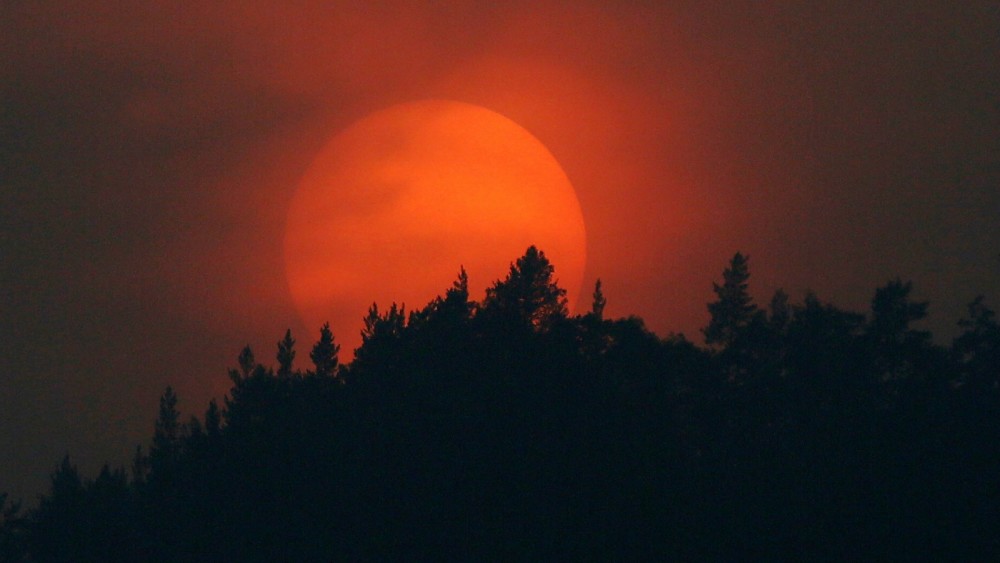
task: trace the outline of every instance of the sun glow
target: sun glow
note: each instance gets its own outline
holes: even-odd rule
[[[408,308],[422,307],[451,284],[462,265],[469,273],[472,298],[480,300],[487,285],[505,276],[510,263],[533,244],[543,250],[556,267],[556,275],[572,303],[578,295],[587,256],[583,217],[573,188],[558,162],[538,139],[510,119],[479,106],[449,101],[422,101],[398,105],[365,117],[334,137],[320,152],[299,185],[289,210],[285,241],[286,273],[291,294],[306,326],[312,331],[327,320],[346,350],[357,345],[361,319],[373,300],[382,305],[405,302]]]

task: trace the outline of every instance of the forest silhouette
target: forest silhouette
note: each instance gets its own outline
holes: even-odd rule
[[[68,456],[54,468],[49,491],[29,510],[1,496],[0,555],[5,561],[158,561],[792,559],[991,559],[1000,554],[1000,324],[980,296],[970,304],[958,337],[947,347],[914,326],[927,315],[927,303],[911,299],[912,284],[896,279],[875,290],[869,312],[845,311],[810,293],[796,304],[780,289],[765,307],[751,299],[749,260],[737,252],[716,284],[703,346],[680,335],[656,336],[636,317],[608,319],[599,280],[589,313],[571,316],[548,258],[532,246],[478,302],[470,299],[464,269],[451,287],[420,310],[371,305],[353,361],[342,365],[335,337],[326,325],[305,355],[289,331],[277,344],[276,367],[259,361],[248,346],[238,356],[228,396],[210,403],[202,417],[182,421],[173,389],[163,392],[150,445],[138,448],[131,469],[106,467],[94,479],[82,477]]]

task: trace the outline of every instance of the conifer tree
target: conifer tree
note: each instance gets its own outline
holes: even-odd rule
[[[87,522],[85,522],[86,490],[76,466],[71,463],[67,454],[50,477],[50,492],[40,499],[40,505],[33,518],[33,532],[31,542],[32,560],[45,561],[72,561],[87,549],[88,538]]]
[[[310,358],[315,366],[315,374],[320,377],[326,377],[333,376],[338,366],[338,354],[340,349],[339,345],[335,344],[333,335],[329,327],[329,323],[325,323],[320,331],[320,339],[314,346],[310,354]]]
[[[292,337],[290,329],[287,329],[284,338],[276,344],[278,345],[277,359],[279,365],[277,375],[282,378],[286,378],[292,375],[292,366],[296,353],[294,349],[295,341]]]
[[[508,319],[513,319],[537,330],[545,330],[558,318],[567,316],[567,308],[566,291],[558,286],[553,278],[554,268],[543,252],[539,251],[535,246],[530,246],[522,257],[510,266],[510,270],[505,280],[496,282],[487,292],[483,307],[490,315]]]
[[[156,421],[152,446],[150,452],[150,462],[153,473],[163,474],[170,471],[179,453],[181,426],[179,420],[180,414],[177,408],[177,395],[169,385],[161,396],[159,404],[159,414]]]
[[[471,310],[471,305],[469,302],[468,277],[467,272],[462,266],[457,278],[446,292],[444,300],[441,304],[441,308],[451,312],[458,312],[463,318],[468,316]]]
[[[593,300],[591,314],[601,321],[603,318],[603,314],[606,302],[602,289],[602,281],[598,278],[595,284],[595,289],[593,295]]]
[[[378,340],[386,338],[395,338],[401,335],[405,326],[405,308],[394,303],[384,315],[380,314],[376,303],[373,303],[364,320],[364,327],[362,331],[362,339],[363,345]]]
[[[206,432],[209,437],[213,437],[218,436],[221,430],[221,414],[216,400],[213,398],[210,402],[205,414],[205,426]]]
[[[237,359],[238,369],[230,369],[229,374],[230,378],[237,387],[253,373],[257,366],[253,352],[248,344],[241,351]]]
[[[875,340],[877,346],[888,347],[901,344],[908,338],[921,338],[922,332],[911,330],[910,326],[912,322],[919,321],[927,316],[928,303],[911,301],[912,282],[903,282],[898,277],[877,289],[872,301],[872,321],[869,326],[869,333]]]
[[[717,300],[707,305],[711,318],[709,324],[704,330],[706,343],[710,345],[719,345],[726,349],[732,349],[740,347],[757,311],[756,307],[748,291],[748,281],[749,277],[748,258],[737,252],[731,260],[729,267],[724,270],[722,286],[713,282],[713,290],[717,296]]]
[[[28,522],[25,516],[21,514],[21,502],[8,503],[8,495],[0,492],[0,561],[27,561],[24,542],[29,531]]]
[[[985,297],[981,295],[968,305],[967,317],[959,321],[958,325],[963,329],[963,333],[954,339],[952,346],[952,353],[959,364],[962,372],[961,376],[962,384],[980,393],[994,394],[1000,391],[1000,327],[995,312],[985,305]]]
[[[872,303],[872,319],[868,326],[867,334],[873,347],[875,366],[880,376],[891,379],[912,375],[915,366],[914,362],[930,343],[930,332],[912,329],[911,323],[924,319],[927,315],[928,302],[916,302],[911,300],[912,282],[903,282],[897,278],[876,290]]]
[[[768,316],[769,324],[773,331],[780,333],[785,331],[791,319],[791,309],[789,303],[789,296],[784,290],[779,288],[773,295],[769,307],[769,314]]]

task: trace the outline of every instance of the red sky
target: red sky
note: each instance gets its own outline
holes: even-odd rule
[[[301,327],[288,294],[282,266],[282,236],[288,203],[312,157],[332,135],[372,111],[410,100],[441,97],[480,105],[513,119],[549,147],[576,188],[588,231],[585,288],[601,276],[611,315],[639,314],[657,333],[681,332],[699,341],[713,282],[737,249],[751,255],[752,291],[762,303],[780,286],[798,300],[807,288],[843,307],[864,310],[876,286],[897,275],[915,282],[917,297],[931,300],[931,327],[946,343],[965,304],[981,292],[997,308],[1000,280],[1000,6],[991,1],[753,2],[703,0],[671,3],[510,2],[488,9],[477,3],[362,3],[347,6],[321,2],[7,2],[0,9],[0,413],[0,488],[31,500],[63,453],[74,454],[91,475],[102,461],[125,462],[135,445],[150,435],[158,396],[167,383],[179,388],[183,409],[200,414],[209,398],[227,391],[226,370],[245,343],[267,361],[286,327],[297,334],[302,359],[317,327]]]

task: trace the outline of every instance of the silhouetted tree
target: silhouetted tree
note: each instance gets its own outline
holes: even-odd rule
[[[401,342],[407,322],[404,307],[393,303],[384,314],[380,314],[376,303],[373,303],[363,321],[364,325],[361,333],[362,345],[355,353],[356,365],[355,373],[366,372],[370,375],[376,373],[383,374],[397,371],[403,352]]]
[[[310,358],[315,366],[315,374],[320,377],[327,377],[335,375],[338,364],[338,354],[341,347],[334,343],[334,338],[327,322],[320,330],[320,338],[314,346],[310,354]]]
[[[789,303],[789,296],[783,289],[779,289],[774,293],[769,306],[769,315],[768,320],[772,330],[776,333],[781,334],[787,331],[788,325],[791,319],[791,309]]]
[[[86,504],[89,539],[92,543],[92,555],[87,559],[105,561],[120,560],[133,561],[139,558],[135,543],[135,534],[137,511],[125,471],[121,468],[111,470],[105,463],[96,480],[86,485]]]
[[[729,266],[724,270],[722,286],[713,282],[713,289],[718,299],[709,304],[710,322],[704,331],[706,343],[710,345],[719,345],[729,350],[744,345],[745,335],[758,309],[748,291],[749,270],[747,257],[737,252],[731,260]]]
[[[729,267],[723,271],[723,284],[713,283],[713,289],[717,297],[716,301],[708,304],[710,316],[709,324],[704,330],[706,344],[717,347],[719,351],[719,358],[729,378],[741,378],[757,367],[758,359],[762,352],[761,347],[766,340],[764,321],[762,313],[753,302],[748,290],[749,270],[747,257],[737,252],[731,260]]]
[[[603,293],[602,288],[601,280],[598,278],[595,283],[591,312],[597,319],[603,319],[604,311],[606,304],[606,299]]]
[[[131,472],[133,481],[137,487],[141,487],[145,485],[150,471],[149,456],[145,454],[141,445],[137,445],[132,460]]]
[[[275,377],[273,372],[256,362],[252,351],[248,345],[239,355],[237,359],[240,368],[230,370],[230,377],[233,383],[229,396],[225,398],[225,407],[222,412],[227,427],[234,427],[238,433],[252,433],[261,429],[268,411],[274,409],[281,396],[281,380]]]
[[[862,378],[867,370],[857,362],[862,358],[861,339],[864,328],[864,315],[842,310],[828,303],[824,303],[813,293],[809,291],[801,305],[794,306],[791,320],[787,330],[788,366],[796,377],[806,381],[831,380],[831,385],[842,385],[848,382],[836,380],[836,374],[849,375]]]
[[[521,323],[536,330],[546,331],[557,319],[567,316],[565,290],[559,287],[553,278],[554,268],[542,252],[532,245],[522,257],[512,264],[505,280],[496,282],[487,290],[482,309],[488,316]]]
[[[85,559],[92,555],[92,540],[87,529],[89,522],[87,518],[86,492],[76,466],[71,463],[67,454],[51,476],[49,493],[41,498],[39,507],[33,516],[32,531],[30,538],[30,549],[32,558],[42,561],[69,561]]]
[[[277,360],[279,365],[277,373],[278,377],[286,378],[292,376],[292,366],[296,353],[294,349],[295,341],[292,337],[290,329],[287,329],[284,338],[278,342]]]
[[[235,385],[239,386],[240,382],[251,377],[254,371],[260,367],[257,363],[251,347],[247,344],[241,351],[237,358],[237,364],[238,368],[229,370],[229,375],[230,379]]]
[[[874,348],[876,368],[882,377],[892,379],[912,375],[915,365],[922,360],[919,356],[927,350],[930,343],[930,332],[920,331],[911,328],[911,323],[924,319],[927,315],[928,303],[911,301],[912,282],[903,282],[897,278],[877,289],[872,300],[872,317],[867,332]]]
[[[777,289],[773,295],[768,307],[766,323],[759,323],[754,328],[760,333],[752,344],[757,349],[755,355],[761,363],[762,372],[771,379],[770,383],[772,387],[777,384],[776,378],[780,379],[787,375],[787,365],[785,361],[787,350],[787,340],[789,326],[792,320],[792,307],[789,302],[789,295],[782,289]]]
[[[327,324],[310,354],[317,371],[296,373],[290,330],[278,344],[278,372],[259,364],[248,346],[239,353],[223,409],[212,399],[203,418],[181,424],[176,395],[169,386],[160,398],[150,455],[137,448],[133,478],[105,466],[94,481],[83,480],[67,456],[52,475],[51,490],[23,517],[0,496],[0,557],[24,561],[235,561],[561,559],[657,560],[826,559],[922,559],[938,555],[968,561],[1000,558],[1000,390],[1000,326],[981,298],[974,301],[948,356],[912,325],[927,314],[926,304],[910,300],[910,286],[896,280],[876,292],[870,317],[826,303],[810,292],[797,304],[779,289],[764,312],[749,298],[747,258],[737,252],[716,289],[703,347],[674,334],[661,339],[638,317],[604,319],[605,298],[598,280],[590,313],[568,318],[563,294],[544,255],[532,246],[488,292],[483,304],[470,300],[465,269],[444,293],[408,316],[401,306],[369,309],[356,359],[343,367]]]
[[[968,307],[967,317],[960,320],[958,324],[964,331],[954,339],[952,346],[953,353],[961,367],[960,382],[976,392],[994,394],[1000,392],[1000,325],[997,321],[995,312],[986,306],[984,296],[978,296]]]
[[[362,338],[363,345],[383,339],[397,339],[402,335],[406,324],[405,308],[393,303],[388,311],[383,314],[379,314],[377,304],[373,303],[363,321]]]
[[[444,299],[436,299],[433,303],[437,303],[436,314],[460,323],[465,322],[469,318],[473,311],[475,304],[469,301],[468,276],[464,267],[460,267],[459,274],[451,287],[446,290]]]
[[[910,323],[921,320],[927,316],[928,302],[912,302],[909,297],[912,289],[912,282],[903,282],[897,278],[877,289],[872,302],[872,311],[873,315],[868,334],[875,338],[877,344],[881,346],[901,345],[905,340],[916,337],[922,339],[929,335],[925,332],[911,332]]]
[[[9,562],[18,562],[25,561],[27,557],[27,547],[26,543],[29,531],[27,527],[28,521],[21,512],[21,502],[8,502],[8,493],[0,493],[0,561]]]
[[[210,402],[205,414],[205,424],[206,432],[210,438],[218,436],[221,430],[221,421],[222,417],[216,401],[214,397]]]
[[[180,452],[181,438],[181,425],[179,421],[180,414],[177,408],[177,396],[169,385],[162,395],[159,402],[159,414],[156,420],[152,446],[150,452],[151,469],[155,474],[164,477],[171,474]]]

